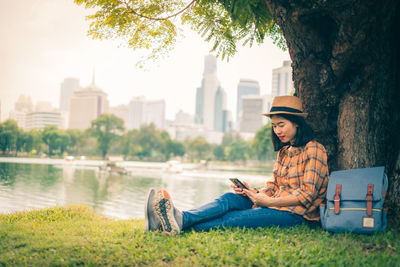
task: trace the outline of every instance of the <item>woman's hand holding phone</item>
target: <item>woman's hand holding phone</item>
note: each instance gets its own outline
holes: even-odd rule
[[[241,187],[239,187],[234,184],[231,185],[231,186],[236,194],[237,194],[241,195],[246,196],[246,194]],[[246,184],[247,186],[247,183]]]
[[[243,188],[240,184],[240,183],[244,185],[248,190],[253,191],[254,191],[256,194],[258,190],[254,189],[250,189],[250,188],[247,182],[243,181],[239,181],[239,183],[238,183],[233,180],[239,180],[235,178],[233,178],[229,180],[233,181],[232,182],[231,186],[235,192],[235,193],[243,196],[247,196],[243,189]]]

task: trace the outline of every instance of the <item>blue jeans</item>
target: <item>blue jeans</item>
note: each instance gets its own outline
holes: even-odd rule
[[[248,197],[239,195],[234,193],[225,193],[222,196],[215,200],[198,208],[182,212],[183,216],[183,224],[182,229],[192,229],[196,231],[206,231],[212,229],[224,227],[240,227],[253,228],[271,226],[281,226],[285,227],[298,225],[303,223],[306,220],[300,215],[285,211],[281,211],[267,208],[252,208],[253,203]]]

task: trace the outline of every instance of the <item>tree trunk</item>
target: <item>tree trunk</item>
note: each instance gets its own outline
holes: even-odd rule
[[[315,132],[317,140],[324,144],[328,152],[330,170],[385,166],[389,179],[388,199],[393,211],[398,210],[400,203],[400,97],[399,87],[400,67],[400,29],[400,3],[395,0],[351,0],[321,1],[299,0],[265,0],[275,21],[282,29],[292,60],[293,76],[296,93],[303,101],[305,110],[309,113],[308,120]]]

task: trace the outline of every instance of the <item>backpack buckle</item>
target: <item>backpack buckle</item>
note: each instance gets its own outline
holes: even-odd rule
[[[373,186],[375,185],[371,184],[368,184],[368,189],[366,198],[367,202],[367,216],[372,216],[372,207],[373,191]]]
[[[337,184],[336,187],[336,193],[334,197],[334,211],[336,215],[339,214],[340,210],[340,202],[341,188],[341,184]]]

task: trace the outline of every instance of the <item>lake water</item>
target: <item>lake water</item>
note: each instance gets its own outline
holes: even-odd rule
[[[264,175],[259,175],[240,173],[216,172],[193,170],[172,174],[168,174],[160,168],[132,168],[129,175],[111,174],[107,172],[100,172],[98,166],[66,164],[61,161],[52,164],[46,164],[46,162],[34,163],[0,162],[0,213],[6,213],[28,209],[34,209],[75,204],[83,204],[89,206],[99,213],[111,217],[121,219],[144,218],[144,204],[147,193],[150,188],[158,189],[163,188],[169,191],[176,206],[184,210],[196,207],[211,201],[223,193],[231,190],[228,178],[234,176],[248,181],[253,186],[262,186],[269,177]]]

